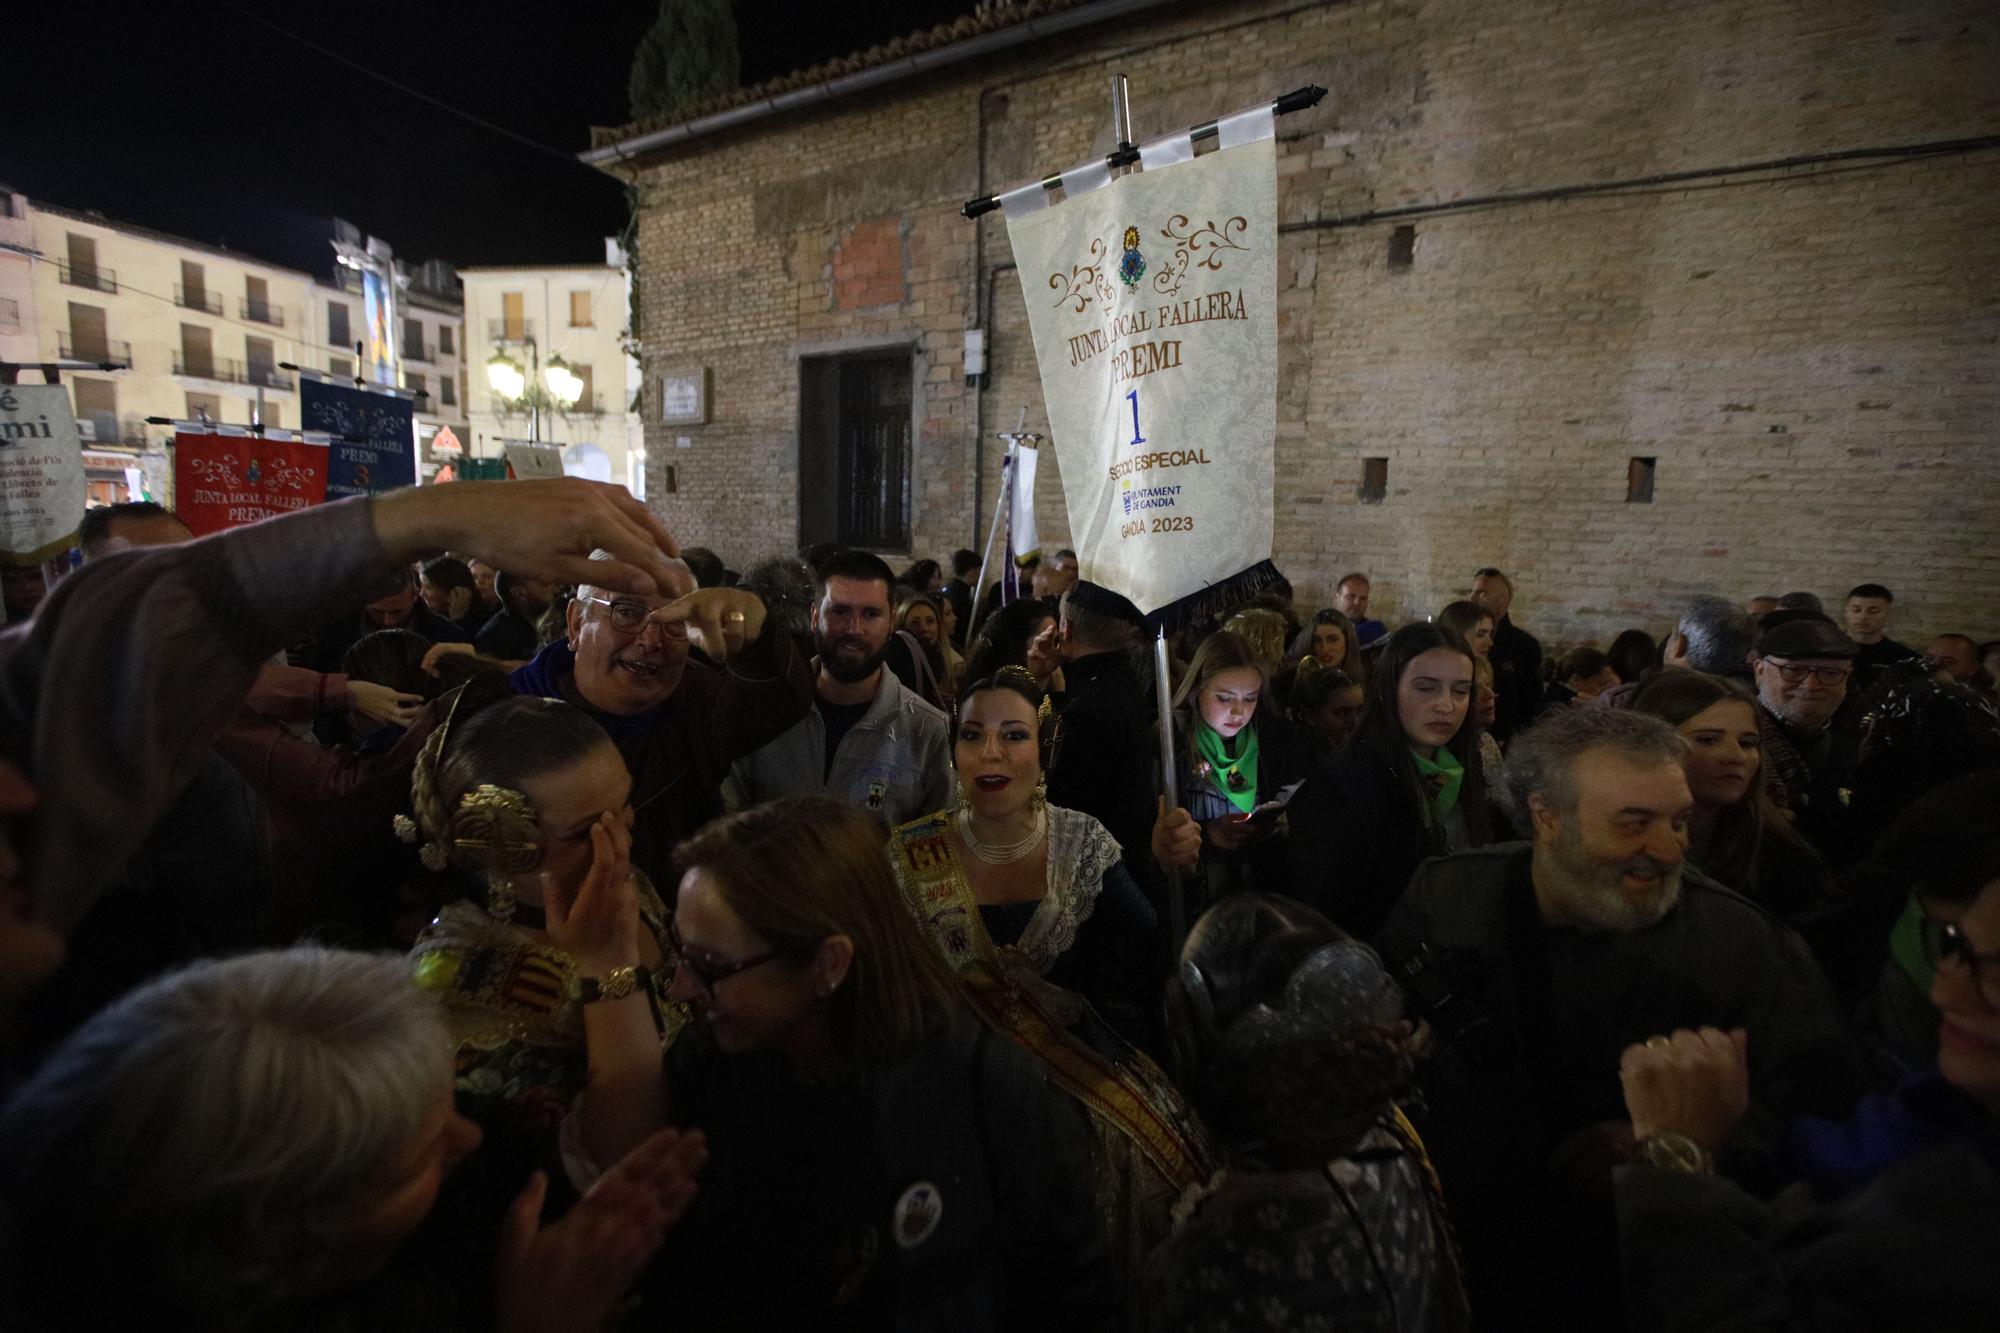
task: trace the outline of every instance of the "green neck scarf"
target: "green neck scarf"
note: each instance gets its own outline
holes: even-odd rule
[[[1420,784],[1429,799],[1429,815],[1433,821],[1442,821],[1455,808],[1461,788],[1464,772],[1462,763],[1447,747],[1439,746],[1434,759],[1428,758],[1412,748],[1411,755],[1419,771]]]
[[[1237,737],[1239,752],[1233,759],[1226,752],[1224,739],[1197,715],[1193,722],[1196,751],[1208,770],[1206,775],[1214,786],[1242,813],[1247,814],[1256,806],[1258,788],[1257,766],[1258,742],[1254,724],[1247,726]]]

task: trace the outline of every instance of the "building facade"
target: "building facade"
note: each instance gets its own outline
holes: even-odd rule
[[[173,430],[148,418],[299,429],[298,371],[307,370],[347,380],[359,374],[354,345],[363,328],[361,291],[353,270],[337,267],[332,281],[154,230],[39,201],[0,187],[0,360],[31,364],[55,360],[90,361],[110,369],[66,374],[83,442],[92,504],[148,497],[171,502],[171,469],[165,449]],[[404,386],[420,393],[415,420],[422,476],[436,471],[432,447],[442,429],[466,435],[463,313],[452,267],[435,261],[409,269],[398,267],[399,309],[398,373]]]
[[[147,423],[153,417],[297,428],[300,422],[295,366],[304,357],[310,276],[233,252],[85,212],[15,196],[32,237],[31,296],[36,360],[88,361],[107,369],[67,373],[94,503],[121,500],[143,493],[164,499],[170,487],[164,446],[171,428]]]
[[[444,261],[432,260],[410,268],[398,265],[398,326],[396,348],[401,386],[417,394],[414,416],[420,478],[434,476],[439,466],[458,459],[469,431],[463,298],[456,269]],[[312,325],[318,346],[314,368],[338,379],[366,378],[365,359],[357,349],[365,330],[364,303],[358,274],[351,268],[336,267],[333,279],[316,279],[311,293]]]
[[[817,540],[855,541],[901,557],[981,545],[996,490],[1000,429],[1048,430],[1019,279],[1000,214],[966,222],[961,204],[1110,151],[1109,74],[1128,75],[1137,139],[1173,132],[1311,83],[1332,90],[1317,108],[1278,120],[1279,300],[1276,557],[1306,604],[1324,603],[1344,572],[1366,569],[1390,618],[1422,617],[1461,594],[1488,563],[1516,574],[1516,618],[1553,641],[1667,626],[1687,595],[1890,584],[1907,629],[2000,635],[2000,552],[1981,537],[2000,508],[1994,259],[2000,243],[2000,152],[1948,150],[2000,124],[2000,8],[1973,0],[1886,7],[1866,0],[1451,0],[1248,0],[1212,5],[1047,0],[1009,7],[698,107],[690,121],[601,131],[591,160],[641,187],[638,255],[650,501],[685,540],[714,546],[736,565]],[[1067,538],[1057,458],[1045,448],[1037,493],[1044,546]],[[985,334],[986,374],[968,385],[961,349],[970,329]]]
[[[644,451],[636,407],[638,367],[628,350],[629,275],[614,241],[606,241],[606,264],[470,268],[459,271],[464,293],[466,389],[469,395],[469,456],[499,458],[506,443],[538,442],[562,448],[567,472],[626,485],[637,494],[644,495]],[[557,357],[583,384],[574,405],[564,406],[547,389],[545,369]],[[529,380],[523,395],[510,399],[495,388],[487,369],[497,356],[514,364]]]

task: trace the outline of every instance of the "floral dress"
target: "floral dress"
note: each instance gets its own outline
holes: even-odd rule
[[[480,1124],[489,1138],[535,1148],[552,1146],[563,1118],[585,1086],[588,1066],[582,1007],[569,993],[575,963],[563,949],[493,917],[469,899],[447,905],[420,935],[410,955],[415,982],[444,1006],[456,1049],[455,1083],[459,1110]],[[642,970],[642,982],[652,1000],[664,1050],[686,1022],[685,1007],[665,1001],[670,971],[664,965]],[[659,941],[661,958],[666,958],[665,909],[650,883],[636,871],[642,924]]]

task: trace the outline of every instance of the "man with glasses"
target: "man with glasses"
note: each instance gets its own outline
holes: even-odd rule
[[[720,789],[732,762],[779,737],[807,711],[814,693],[810,665],[790,634],[764,634],[765,606],[752,592],[733,588],[697,589],[684,562],[672,561],[676,596],[633,594],[583,583],[567,610],[566,634],[508,677],[516,693],[560,698],[589,711],[616,743],[633,774],[633,863],[662,885],[674,884],[671,853],[686,836],[724,812]],[[697,634],[703,657],[691,655]]]
[[[1799,832],[1837,868],[1866,853],[1866,838],[1848,815],[1849,791],[1857,758],[1857,741],[1834,722],[1848,695],[1856,651],[1855,642],[1827,617],[1804,611],[1772,613],[1756,642],[1753,666],[1766,771],[1773,797],[1792,813]]]

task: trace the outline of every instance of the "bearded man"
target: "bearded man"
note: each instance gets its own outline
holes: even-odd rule
[[[880,818],[889,828],[948,807],[951,795],[950,726],[945,714],[908,688],[883,663],[893,632],[892,571],[880,558],[866,551],[839,551],[820,562],[809,623],[817,651],[814,705],[789,731],[733,765],[731,801],[748,805],[791,792],[823,791]]]
[[[1609,1169],[1659,1145],[1634,1143],[1622,1096],[1618,1062],[1624,1045],[1703,1026],[1749,1032],[1753,1110],[1724,1155],[1752,1174],[1768,1169],[1783,1118],[1804,1110],[1834,1111],[1859,1090],[1860,1065],[1841,1028],[1828,985],[1798,935],[1756,905],[1685,864],[1692,801],[1682,768],[1688,744],[1662,721],[1622,709],[1555,711],[1515,738],[1501,784],[1515,824],[1533,839],[1432,860],[1420,867],[1384,929],[1382,949],[1404,980],[1412,1017],[1430,1021],[1438,1048],[1422,1074],[1428,1110],[1420,1123],[1464,1246],[1475,1309],[1502,1311],[1510,1327],[1614,1329],[1622,1325]]]

